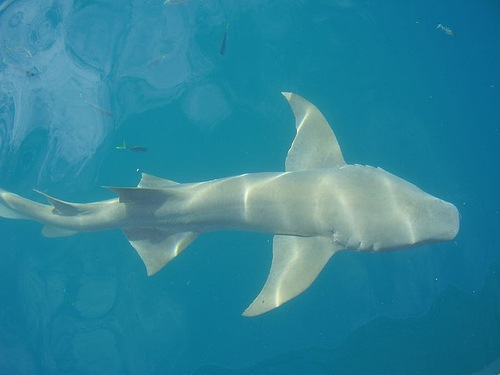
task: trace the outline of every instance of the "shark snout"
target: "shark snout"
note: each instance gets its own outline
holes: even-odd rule
[[[460,223],[460,215],[458,209],[453,204],[446,202],[444,202],[448,205],[449,217],[449,223],[450,229],[449,233],[450,237],[449,238],[450,240],[454,239],[457,235],[459,231]]]
[[[460,217],[459,212],[455,205],[437,198],[434,198],[434,200],[427,223],[425,225],[430,235],[430,240],[442,241],[453,240],[458,234],[460,223]]]

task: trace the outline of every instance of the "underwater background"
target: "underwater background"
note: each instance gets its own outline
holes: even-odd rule
[[[500,2],[332,0],[308,1],[155,0],[139,1],[4,0],[0,6],[0,187],[43,203],[33,188],[67,201],[87,202],[115,197],[101,186],[137,186],[141,171],[180,182],[193,182],[251,172],[283,171],[285,156],[295,134],[293,114],[280,91],[295,91],[319,107],[334,129],[347,162],[379,166],[456,205],[461,213],[461,230],[454,241],[383,253],[338,252],[307,291],[275,310],[251,319],[240,315],[259,292],[269,272],[272,253],[271,234],[218,232],[203,235],[156,275],[147,278],[144,265],[119,229],[60,238],[44,238],[38,223],[0,218],[0,374],[344,374],[367,373],[396,374],[500,374],[500,306],[499,195],[500,169]],[[141,149],[116,149],[124,143]]]

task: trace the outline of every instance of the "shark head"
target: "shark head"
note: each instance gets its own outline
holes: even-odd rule
[[[431,242],[448,241],[454,239],[458,232],[460,219],[458,211],[454,205],[427,193],[413,184],[380,168],[353,165],[343,167],[345,176],[347,181],[356,181],[356,185],[348,184],[341,190],[346,191],[344,200],[350,202],[343,215],[352,219],[341,223],[339,229],[340,243],[344,243],[347,248],[378,251],[412,247]]]
[[[452,204],[429,194],[418,188],[412,184],[404,181],[407,186],[406,193],[404,192],[399,196],[401,211],[406,217],[406,222],[412,236],[412,240],[409,246],[414,246],[429,242],[449,241],[455,238],[459,230],[459,213],[457,208]]]

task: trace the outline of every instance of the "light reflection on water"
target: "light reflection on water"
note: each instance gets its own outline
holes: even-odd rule
[[[207,105],[198,97],[197,84],[213,70],[213,66],[196,43],[191,25],[199,16],[197,8],[166,7],[161,4],[133,4],[92,3],[83,5],[66,1],[19,1],[6,5],[0,15],[0,51],[2,58],[0,69],[1,94],[0,99],[0,167],[4,186],[45,188],[53,182],[79,189],[83,181],[96,173],[99,162],[96,158],[109,152],[111,139],[123,121],[132,114],[164,106],[184,92],[187,96],[186,116],[196,121],[207,122],[197,107]],[[213,124],[228,114],[229,108],[224,108],[211,113],[209,123]],[[203,21],[209,24],[218,21],[222,17],[215,13]],[[210,91],[219,93],[215,100],[223,99],[224,93],[214,86]]]

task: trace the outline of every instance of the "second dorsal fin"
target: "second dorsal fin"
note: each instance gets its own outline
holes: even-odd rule
[[[38,190],[33,190],[45,197],[50,204],[54,207],[55,213],[65,216],[75,216],[86,212],[83,204],[73,203],[63,201],[50,196]]]

